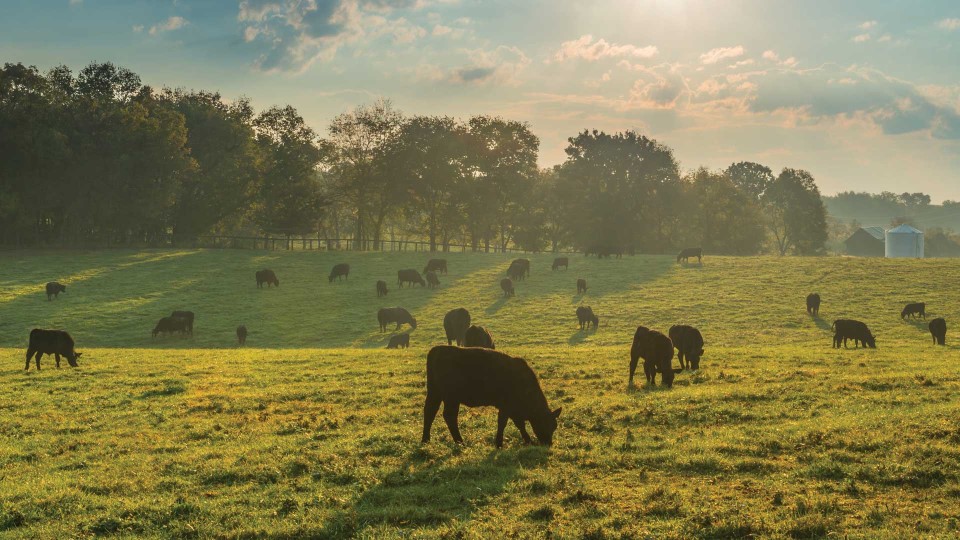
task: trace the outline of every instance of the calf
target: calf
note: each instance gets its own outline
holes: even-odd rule
[[[273,270],[267,269],[256,272],[256,277],[257,287],[262,288],[263,283],[266,283],[268,288],[272,284],[279,287],[279,281],[276,275]]]
[[[673,345],[670,339],[661,333],[639,325],[634,336],[631,352],[631,358],[628,385],[632,386],[635,372],[640,357],[644,359],[644,370],[647,383],[651,385],[655,385],[655,377],[657,372],[662,373],[662,386],[672,387],[675,374],[681,372],[683,368],[676,370],[672,369]]]
[[[398,334],[390,337],[388,344],[386,348],[390,349],[409,348],[410,338],[409,333],[404,333],[402,334]]]
[[[377,316],[381,332],[386,331],[387,324],[395,322],[397,331],[403,324],[409,324],[412,329],[416,329],[417,325],[416,319],[405,309],[401,307],[395,307],[391,308],[381,308],[378,312]]]
[[[818,316],[821,302],[821,296],[817,293],[812,293],[807,296],[806,301],[806,306],[808,314],[815,316]]]
[[[345,263],[335,264],[332,269],[328,277],[328,283],[332,283],[335,278],[339,281],[344,277],[349,281],[350,265]]]
[[[429,288],[436,288],[440,286],[440,283],[436,273],[434,271],[426,272],[426,280]]]
[[[377,296],[380,297],[386,296],[388,292],[386,282],[382,280],[378,280],[376,283]]]
[[[26,360],[25,370],[29,370],[31,357],[35,355],[35,360],[37,371],[41,369],[40,359],[45,354],[54,355],[57,367],[59,370],[61,355],[64,356],[71,367],[78,367],[77,361],[83,353],[76,352],[74,340],[66,331],[34,329],[30,332]]]
[[[577,294],[582,294],[586,292],[587,290],[587,284],[585,279],[579,278],[577,280]]]
[[[185,333],[187,329],[187,324],[184,319],[172,317],[164,317],[159,320],[152,332],[152,336],[155,337],[159,334],[162,333],[172,334],[174,332]]]
[[[560,257],[554,259],[552,266],[552,270],[556,270],[562,266],[566,271],[568,268],[569,261],[567,257]]]
[[[50,301],[54,298],[58,298],[58,294],[62,292],[65,293],[67,288],[63,285],[57,282],[48,282],[46,285],[46,294],[48,298],[48,301]]]
[[[187,332],[191,335],[193,335],[193,329],[195,314],[191,311],[173,311],[170,317],[182,319],[185,323]]]
[[[921,318],[925,319],[925,303],[910,303],[905,306],[901,312],[901,318],[903,319],[908,315],[915,318],[918,314]]]
[[[704,353],[703,347],[704,343],[703,338],[699,330],[691,326],[685,325],[674,325],[668,331],[668,335],[674,346],[678,352],[678,358],[682,369],[688,367],[693,370],[698,370],[700,358]]]
[[[698,263],[702,263],[702,248],[698,247],[694,248],[686,248],[682,250],[678,255],[676,260],[677,260],[678,265],[681,261],[685,263],[689,262],[689,257],[697,257]]]
[[[440,273],[447,274],[447,259],[430,259],[424,269],[424,274],[432,271]]]
[[[425,287],[426,283],[419,273],[414,269],[407,269],[405,270],[399,270],[397,273],[398,277],[397,281],[400,288],[402,288],[404,283],[410,283],[412,287],[415,283],[419,283],[421,287]]]
[[[866,324],[860,321],[844,319],[839,319],[834,321],[832,328],[835,332],[833,339],[833,348],[840,348],[841,341],[844,348],[846,348],[848,339],[854,340],[855,347],[859,347],[862,343],[864,347],[876,348],[875,339]]]
[[[482,326],[471,325],[465,332],[464,345],[466,347],[480,347],[490,349],[495,349],[495,345],[491,334]]]
[[[508,297],[507,298],[515,296],[514,286],[513,285],[513,281],[509,278],[505,278],[501,280],[500,285],[504,293],[504,297]]]
[[[593,312],[591,307],[587,306],[581,306],[577,308],[576,313],[581,330],[585,329],[585,325],[588,330],[591,322],[595,331],[598,327],[599,319]]]
[[[457,346],[462,346],[465,338],[465,334],[471,323],[471,317],[468,311],[464,308],[458,308],[448,312],[443,319],[443,324],[449,345],[456,341]]]
[[[934,344],[945,345],[945,337],[947,328],[946,323],[944,318],[936,318],[931,320],[928,326],[930,332],[933,338]]]
[[[241,346],[245,345],[246,339],[248,335],[248,331],[245,325],[241,325],[236,328],[236,333],[240,347]]]
[[[524,426],[529,422],[539,442],[545,445],[551,445],[561,408],[551,411],[535,374],[524,359],[512,357],[494,350],[479,348],[462,348],[443,345],[432,348],[427,357],[427,380],[422,443],[429,443],[432,423],[442,403],[444,408],[443,416],[454,442],[463,444],[458,422],[460,404],[470,407],[494,406],[498,409],[497,430],[494,442],[497,448],[503,447],[503,433],[508,421],[512,421],[519,430],[524,442],[528,444],[532,441]]]

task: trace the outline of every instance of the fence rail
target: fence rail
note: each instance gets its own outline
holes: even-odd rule
[[[194,243],[195,247],[203,248],[280,250],[287,251],[353,251],[430,252],[430,242],[415,240],[381,240],[378,244],[371,240],[359,242],[352,238],[275,237],[269,236],[262,237],[246,236],[208,235],[198,237]],[[497,245],[486,246],[478,245],[475,251],[472,245],[459,243],[437,243],[435,252],[472,252],[505,253],[534,253],[520,248],[508,247],[504,249]],[[578,252],[562,250],[554,253],[563,254],[574,254]],[[362,250],[357,246],[362,243]]]

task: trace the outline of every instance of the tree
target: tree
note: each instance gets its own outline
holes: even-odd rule
[[[692,206],[693,240],[711,253],[742,255],[751,255],[759,252],[763,244],[765,235],[763,219],[759,204],[754,198],[754,194],[740,189],[726,173],[715,173],[701,167],[684,179],[689,186],[689,195],[691,199],[685,206]]]
[[[810,255],[822,252],[827,238],[826,211],[818,189],[812,176],[807,171],[785,168],[764,193],[763,202],[769,230],[776,244],[777,251],[781,256],[790,251],[800,255]]]
[[[724,171],[736,187],[756,200],[759,200],[763,195],[765,191],[775,178],[770,168],[757,163],[744,161],[732,164]]]

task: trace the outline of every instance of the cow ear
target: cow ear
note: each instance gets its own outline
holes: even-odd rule
[[[551,413],[554,418],[558,418],[562,411],[562,407],[559,408],[555,410]]]

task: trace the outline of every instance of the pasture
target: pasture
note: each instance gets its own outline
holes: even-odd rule
[[[172,251],[17,252],[0,255],[0,536],[15,538],[109,536],[177,538],[421,537],[686,538],[954,537],[960,533],[960,312],[960,265],[954,260],[896,260],[839,258],[705,257],[703,265],[678,266],[672,257],[641,256],[599,260],[571,254],[569,270],[550,271],[552,255],[533,255],[531,277],[516,283],[516,297],[504,299],[499,283],[512,257],[489,254],[445,254],[450,266],[438,289],[396,287],[397,269],[422,269],[431,255],[183,250]],[[524,447],[514,426],[508,426],[503,450],[492,447],[497,414],[493,408],[462,409],[463,448],[454,446],[442,421],[434,422],[432,443],[420,446],[426,352],[444,340],[443,315],[461,306],[492,333],[499,351],[526,358],[537,373],[551,408],[564,407],[552,448]],[[630,341],[638,323],[662,331],[679,322],[697,326],[707,341],[700,371],[679,373],[671,389],[626,388]],[[83,354],[79,368],[57,368],[45,356],[42,371],[23,371],[27,336],[33,327],[69,329]],[[376,310],[394,306],[406,307],[419,321],[408,350],[383,350],[391,333],[379,333]],[[876,350],[832,349],[830,323],[837,318],[861,318],[878,337]],[[150,337],[157,319],[181,308],[196,312],[193,337]],[[947,347],[934,347],[925,322],[899,319],[904,303],[927,302],[927,318],[947,318]],[[601,319],[598,330],[580,330],[574,311],[588,304]],[[254,272],[273,268],[282,285],[258,290]],[[819,319],[807,315],[803,299],[814,290],[824,297]],[[340,261],[351,264],[350,280],[328,283],[327,274]],[[48,302],[42,286],[53,279],[67,285],[67,292]],[[234,331],[242,323],[250,330],[246,347],[238,348]],[[389,296],[377,299],[375,281],[388,283]],[[587,293],[577,294],[576,278],[588,281]]]

